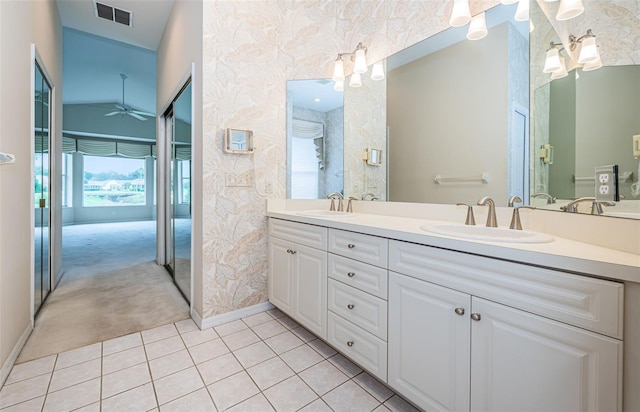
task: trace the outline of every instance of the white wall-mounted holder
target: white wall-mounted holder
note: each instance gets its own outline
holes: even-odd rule
[[[249,130],[243,130],[227,128],[225,134],[224,150],[226,153],[245,154],[253,154],[254,150],[253,135],[253,131]]]
[[[8,153],[6,153],[0,152],[0,165],[7,164],[11,164],[15,163],[15,155]]]

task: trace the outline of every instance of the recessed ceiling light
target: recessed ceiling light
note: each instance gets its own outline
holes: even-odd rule
[[[320,99],[319,98],[315,98],[314,101],[316,102],[320,102]]]

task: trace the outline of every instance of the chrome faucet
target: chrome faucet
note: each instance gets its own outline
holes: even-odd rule
[[[487,215],[486,227],[498,227],[496,214],[495,211],[495,202],[490,197],[484,197],[477,201],[477,205],[486,206],[490,207]]]
[[[377,198],[374,193],[370,192],[369,192],[362,195],[361,200],[369,200],[373,201],[378,200],[378,196]],[[370,199],[367,199],[368,198]]]
[[[465,225],[475,225],[475,219],[472,205],[467,204],[463,203],[458,203],[455,205],[460,206],[466,206],[467,208],[467,213],[465,221]]]
[[[522,199],[516,195],[514,195],[509,198],[508,205],[509,207],[513,207],[513,213],[509,228],[516,230],[522,230],[522,226],[520,216],[519,210],[524,208],[525,209],[535,209],[535,207],[529,206],[523,206],[515,207],[515,203],[521,203]]]
[[[542,197],[546,198],[547,204],[551,204],[556,203],[556,198],[551,196],[550,194],[543,192],[538,192],[530,195],[533,198]]]
[[[601,215],[603,214],[603,210],[602,205],[611,207],[617,205],[613,202],[609,201],[595,201],[592,203],[591,214],[594,215]]]
[[[587,202],[594,202],[597,200],[593,197],[582,197],[584,198],[580,198],[576,199],[565,205],[560,207],[560,210],[571,213],[578,213],[578,207],[580,203]]]
[[[337,192],[334,192],[327,195],[327,198],[331,200],[330,209],[330,211],[336,211],[336,207],[334,201],[336,197],[338,200],[338,206],[337,211],[344,211],[343,202],[344,197],[341,193]]]
[[[349,197],[348,201],[347,208],[346,212],[349,213],[353,213],[353,209],[352,202],[357,200],[357,198],[353,197]]]

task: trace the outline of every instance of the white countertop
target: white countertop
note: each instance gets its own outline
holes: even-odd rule
[[[555,236],[555,241],[548,243],[513,243],[470,240],[451,237],[423,231],[420,227],[424,225],[443,223],[442,221],[362,213],[355,213],[349,217],[331,218],[303,216],[296,211],[269,210],[266,216],[287,220],[368,234],[387,238],[416,243],[462,252],[584,274],[610,279],[640,283],[640,255],[606,248]]]

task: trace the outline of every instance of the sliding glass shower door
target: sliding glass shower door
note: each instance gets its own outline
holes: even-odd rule
[[[50,104],[51,88],[40,67],[36,62],[35,69],[35,93],[33,101],[35,117],[34,132],[34,179],[33,183],[35,204],[34,251],[34,314],[37,313],[51,289],[49,241],[50,236],[49,181],[49,173],[50,167],[49,158],[50,136]]]

